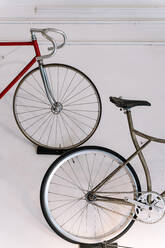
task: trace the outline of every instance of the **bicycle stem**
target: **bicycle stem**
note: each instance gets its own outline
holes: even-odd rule
[[[109,180],[119,171],[127,165],[129,161],[130,161],[144,149],[151,141],[152,140],[148,140],[147,142],[132,154],[126,161],[127,162],[125,162],[119,166],[105,178],[96,186],[91,190],[91,193],[94,193],[99,189]]]

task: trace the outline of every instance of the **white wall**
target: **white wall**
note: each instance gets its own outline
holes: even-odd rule
[[[89,145],[96,144],[108,147],[119,152],[126,157],[134,150],[128,132],[126,116],[109,102],[109,95],[120,96],[132,99],[145,99],[151,102],[152,107],[134,108],[133,113],[136,128],[140,130],[159,137],[165,137],[164,123],[165,81],[165,45],[151,46],[152,41],[165,41],[165,23],[122,23],[92,24],[71,24],[47,21],[47,24],[42,24],[43,20],[31,22],[16,22],[0,22],[0,34],[1,40],[20,39],[29,39],[29,27],[47,26],[60,28],[66,32],[71,45],[67,45],[50,61],[64,63],[77,67],[91,78],[99,90],[103,105],[103,113],[100,125],[93,137],[86,143]],[[35,147],[24,138],[17,128],[12,113],[12,102],[14,88],[0,101],[0,111],[1,115],[0,124],[0,193],[1,197],[0,212],[0,242],[2,247],[9,248],[34,248],[38,247],[42,248],[46,246],[52,248],[78,247],[59,238],[47,225],[41,213],[39,202],[39,193],[41,181],[47,169],[57,156],[43,156],[35,154]],[[145,225],[137,222],[128,233],[119,240],[119,244],[133,247],[162,248],[165,241],[164,232],[165,218],[155,225]],[[1,77],[0,90],[27,61],[34,54],[29,48],[21,48],[16,51],[10,48],[0,48],[0,55],[5,56],[5,60],[0,59],[0,73]],[[164,190],[165,174],[165,146],[157,144],[152,144],[145,150],[148,160],[152,175],[154,190],[160,192]],[[128,45],[115,43],[115,41],[148,41],[150,45],[139,45],[139,43]],[[133,164],[142,180],[142,185],[145,190],[144,178],[137,159]],[[155,3],[164,4],[165,1],[139,1],[143,4]],[[103,1],[107,4],[115,3],[113,1]],[[46,52],[46,44],[41,46]],[[123,1],[116,1],[119,5]],[[68,1],[73,4],[77,1]],[[140,2],[133,1],[134,5]],[[131,1],[125,1],[128,5]],[[110,41],[114,41],[113,46]],[[29,0],[28,4],[33,2]]]
[[[149,5],[147,6],[156,5],[164,5],[165,3],[165,1],[163,0],[101,0],[94,0],[96,1],[90,0],[85,0],[81,1],[73,0],[46,0],[48,1],[42,0],[30,0],[26,1],[18,0],[14,0],[14,4],[17,5],[27,5],[40,4],[44,4],[63,5],[77,5],[75,6],[82,5],[88,5],[92,6],[101,5],[109,5],[122,6],[126,5],[135,6],[144,6]],[[1,0],[1,4],[5,4],[5,5],[9,4],[13,4],[13,0]]]

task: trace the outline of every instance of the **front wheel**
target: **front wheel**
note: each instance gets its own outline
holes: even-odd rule
[[[16,122],[21,131],[30,141],[39,146],[47,148],[54,149],[59,151],[74,148],[82,144],[90,138],[96,130],[100,121],[102,109],[101,106],[101,102],[99,94],[94,84],[84,73],[77,69],[68,65],[58,64],[46,64],[48,65],[43,65],[49,81],[51,93],[57,102],[56,108],[50,104],[44,88],[44,85],[41,77],[39,67],[29,72],[21,81],[15,91],[13,103],[13,111]]]
[[[135,214],[134,207],[129,205],[119,204],[117,202],[97,201],[97,194],[100,196],[123,199],[127,197],[130,199],[137,199],[138,194],[141,190],[138,178],[133,168],[129,163],[101,187],[95,195],[90,195],[91,190],[108,175],[118,167],[121,163],[126,162],[124,158],[115,152],[106,148],[94,146],[77,148],[73,151],[68,152],[57,159],[50,167],[46,173],[42,181],[40,194],[41,206],[45,219],[52,229],[64,239],[73,243],[93,244],[100,243],[104,241],[110,241],[112,242],[121,236],[131,227],[134,222]]]

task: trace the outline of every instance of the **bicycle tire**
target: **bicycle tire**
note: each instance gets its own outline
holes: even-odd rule
[[[46,64],[44,67],[47,73],[52,91],[55,97],[60,104],[61,109],[58,113],[53,110],[45,92],[44,86],[41,77],[39,67],[38,67],[26,74],[17,87],[14,95],[13,104],[13,111],[16,122],[19,128],[26,138],[27,138],[33,143],[39,146],[49,149],[53,149],[60,151],[71,149],[81,145],[89,139],[95,132],[99,124],[102,112],[102,108],[100,96],[96,87],[90,79],[81,71],[71,66],[63,64]]]
[[[126,233],[134,223],[136,216],[133,208],[129,209],[127,214],[133,213],[133,217],[126,219],[120,227],[120,231],[116,229],[115,225],[119,225],[118,222],[121,216],[116,218],[113,229],[114,233],[109,231],[109,230],[109,226],[112,226],[114,215],[110,222],[105,219],[105,215],[107,220],[110,216],[108,214],[102,213],[97,214],[98,208],[93,215],[91,211],[92,207],[92,203],[87,203],[85,196],[82,198],[82,193],[81,191],[77,203],[80,210],[85,200],[88,207],[89,213],[87,213],[87,208],[85,214],[80,211],[82,216],[79,224],[75,218],[77,211],[73,203],[76,196],[76,193],[80,188],[85,189],[87,186],[87,182],[85,182],[88,176],[93,180],[92,187],[95,187],[95,181],[99,181],[96,177],[100,177],[100,173],[105,173],[104,169],[109,173],[109,160],[106,161],[107,158],[111,158],[118,163],[122,163],[126,161],[121,155],[107,148],[96,146],[88,146],[75,149],[64,154],[54,161],[47,171],[41,183],[40,196],[40,203],[43,214],[48,224],[53,230],[56,233],[64,239],[72,243],[81,244],[89,244],[93,245],[102,243],[104,241],[108,241],[113,242]],[[123,172],[127,174],[128,178],[131,182],[128,188],[134,192],[132,197],[136,199],[141,191],[140,183],[135,171],[129,163],[122,169],[118,176],[120,177],[112,180],[114,180],[112,186],[118,188],[121,182],[119,181],[119,185],[114,185],[119,179],[126,180],[126,177],[120,173]],[[90,221],[87,226],[87,217],[90,212]],[[100,232],[104,232],[105,226],[108,228],[104,233],[97,234],[99,228]],[[74,173],[79,176],[76,182]],[[92,175],[92,174],[97,173],[94,181]],[[69,221],[71,230],[67,230]],[[99,226],[104,225],[104,229],[101,230]],[[121,195],[125,196],[126,192],[121,192]],[[64,205],[59,205],[59,202],[64,202]],[[119,206],[115,205],[115,212]],[[61,175],[65,170],[64,177]],[[86,193],[89,189],[89,183],[87,188]],[[90,176],[86,175],[88,170]],[[77,166],[74,172],[73,167]],[[80,235],[80,230],[82,227],[82,232]],[[89,166],[95,166],[93,169]],[[81,187],[84,182],[84,188]],[[113,168],[115,165],[111,163]],[[70,203],[68,203],[69,199],[71,199]],[[56,221],[54,215],[56,213]],[[96,219],[98,222],[96,227]],[[78,224],[74,224],[76,220]],[[92,230],[93,226],[96,230]],[[101,220],[101,215],[104,219]],[[54,188],[55,184],[57,188]],[[106,191],[106,185],[104,189]],[[60,200],[60,194],[62,197]],[[57,189],[58,193],[55,192]],[[122,189],[123,191],[123,183]]]

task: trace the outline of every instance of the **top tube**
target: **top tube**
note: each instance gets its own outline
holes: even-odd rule
[[[33,46],[33,41],[29,41],[31,42],[0,42],[0,46]]]
[[[165,139],[162,139],[151,136],[148,135],[143,133],[136,130],[133,130],[134,133],[139,136],[143,138],[145,138],[152,141],[160,143],[165,143]]]

